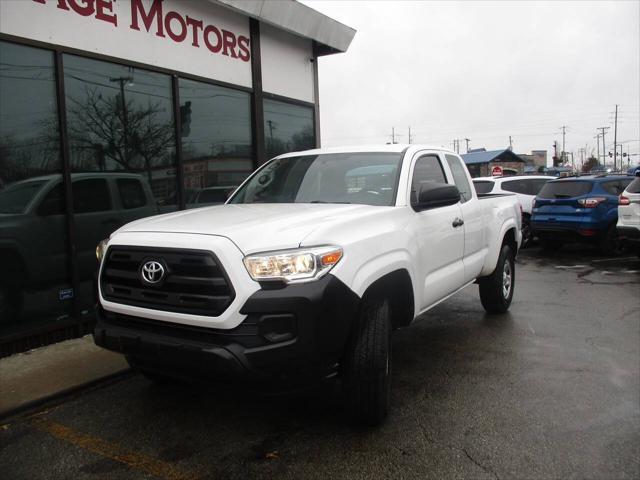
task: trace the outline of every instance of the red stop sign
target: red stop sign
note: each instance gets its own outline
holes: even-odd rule
[[[502,167],[498,166],[494,166],[492,170],[492,176],[501,176],[503,173]]]

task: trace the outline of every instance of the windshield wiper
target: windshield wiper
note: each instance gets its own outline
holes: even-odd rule
[[[328,202],[330,201],[317,200],[314,200],[309,202],[309,203],[316,204],[351,204],[351,202],[340,202],[334,201]]]

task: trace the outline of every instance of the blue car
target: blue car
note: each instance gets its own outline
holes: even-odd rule
[[[571,177],[549,181],[536,196],[532,212],[531,225],[533,233],[546,250],[554,250],[569,242],[587,242],[598,246],[604,255],[615,255],[619,253],[621,244],[616,229],[618,210],[618,197],[634,177],[623,175],[599,175],[593,176]]]

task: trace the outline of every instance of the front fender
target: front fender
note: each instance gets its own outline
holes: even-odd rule
[[[414,311],[418,311],[421,294],[417,289],[418,282],[415,281],[415,272],[411,255],[407,250],[399,249],[380,254],[368,260],[356,267],[337,269],[331,273],[346,284],[351,286],[351,289],[361,298],[369,287],[380,278],[392,272],[403,269],[407,270],[411,279],[414,302]],[[348,265],[346,261],[344,265]]]

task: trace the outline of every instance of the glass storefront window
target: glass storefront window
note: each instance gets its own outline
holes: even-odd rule
[[[253,170],[250,98],[249,93],[195,81],[180,79],[180,112],[182,128],[182,153],[184,169],[184,184],[187,208],[224,203],[229,193],[235,189]]]
[[[315,147],[314,112],[312,108],[282,102],[268,99],[264,99],[264,117],[265,147],[267,158],[271,158],[286,152],[306,150]]]
[[[54,66],[54,54],[49,51],[0,41],[0,336],[14,334],[40,325],[69,317],[72,296],[69,271],[69,249],[62,191],[62,182]],[[50,196],[52,189],[60,193]]]
[[[73,198],[75,215],[77,259],[81,291],[77,297],[82,310],[90,309],[93,301],[92,280],[98,265],[95,256],[96,244],[122,225],[137,219],[177,209],[175,202],[176,187],[175,136],[171,78],[167,75],[72,55],[64,55],[63,60]]]

